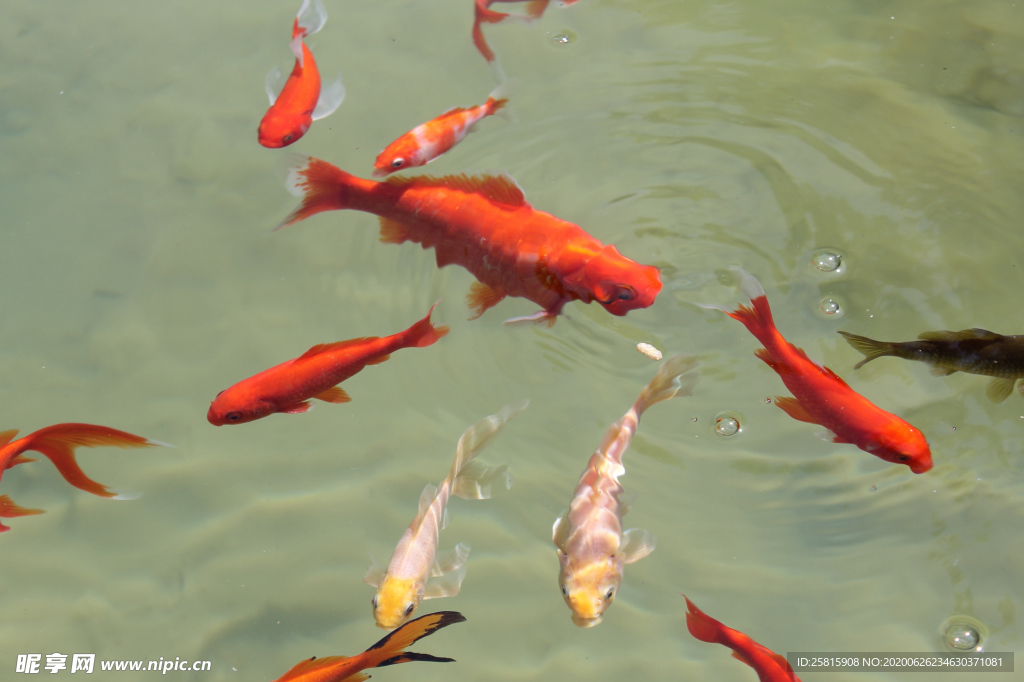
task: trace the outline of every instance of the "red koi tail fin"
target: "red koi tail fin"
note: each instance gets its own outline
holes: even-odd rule
[[[778,333],[774,323],[771,311],[763,289],[757,279],[737,265],[729,268],[740,277],[740,291],[750,300],[751,306],[741,305],[733,311],[718,305],[710,304],[698,304],[702,307],[721,310],[734,319],[740,321],[765,347],[770,347]]]
[[[0,495],[0,518],[13,518],[44,513],[44,510],[36,509],[28,509],[18,506],[8,495]],[[0,533],[11,529],[9,527],[0,522]]]
[[[430,320],[431,315],[437,304],[436,302],[430,309],[425,317],[406,330],[405,334],[406,338],[406,343],[408,347],[425,347],[430,346],[449,333],[450,329],[447,325],[434,326]]]
[[[689,610],[686,615],[687,627],[692,636],[701,641],[722,644],[726,638],[724,636],[726,627],[720,622],[704,613],[683,594]]]
[[[442,611],[414,619],[387,635],[359,656],[361,669],[380,667],[414,661],[453,662],[455,659],[436,657],[429,655],[403,651],[406,647],[442,628],[452,624],[466,621],[462,614],[452,611]]]
[[[311,157],[299,156],[289,171],[286,186],[291,193],[302,198],[300,205],[271,231],[276,231],[324,211],[345,209],[350,208],[349,194],[348,189],[355,177],[327,162]]]
[[[67,482],[77,488],[102,497],[117,499],[131,499],[137,495],[115,491],[91,479],[84,473],[75,460],[75,448],[80,447],[91,447],[108,446],[124,448],[134,448],[165,444],[128,433],[102,426],[73,423],[66,423],[43,428],[25,437],[29,443],[26,449],[36,451],[48,457]]]
[[[302,39],[320,31],[326,23],[327,17],[327,13],[322,0],[304,0],[294,20],[292,38]]]

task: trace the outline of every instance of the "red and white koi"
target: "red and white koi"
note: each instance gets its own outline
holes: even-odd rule
[[[511,477],[505,465],[490,467],[473,460],[486,443],[509,421],[528,406],[529,400],[504,407],[498,414],[484,418],[466,430],[459,441],[456,454],[449,473],[439,486],[428,484],[421,494],[418,513],[401,538],[386,569],[371,564],[363,580],[378,589],[371,602],[376,625],[386,629],[398,627],[410,618],[424,599],[455,596],[460,590],[466,571],[465,563],[471,548],[461,542],[451,551],[439,555],[437,550],[440,532],[448,523],[447,504],[452,494],[467,499],[489,499],[495,482],[511,487]]]
[[[643,412],[652,405],[680,394],[690,395],[697,378],[692,371],[698,363],[692,358],[676,354],[664,362],[655,376],[643,390],[631,409],[608,429],[599,448],[592,456],[576,487],[569,509],[556,519],[552,531],[560,566],[559,582],[563,598],[571,610],[573,623],[581,627],[591,627],[600,623],[622,582],[624,565],[637,561],[655,550],[656,538],[648,532],[638,529],[622,530],[622,517],[628,510],[620,500],[623,490],[618,478],[625,473],[622,458],[631,441]]]

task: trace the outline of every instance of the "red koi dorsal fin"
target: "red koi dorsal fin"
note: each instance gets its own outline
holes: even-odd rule
[[[473,282],[467,295],[466,300],[469,307],[475,311],[475,315],[469,319],[477,319],[488,309],[494,306],[506,297],[506,293],[499,289],[495,289],[485,284],[478,282]]]
[[[470,194],[477,194],[496,204],[512,209],[529,206],[522,190],[509,175],[492,176],[488,175],[478,176],[461,175],[439,177],[427,176],[393,176],[385,182],[397,188],[445,188]]]
[[[808,423],[819,424],[818,420],[809,414],[805,407],[799,401],[792,397],[782,397],[776,396],[774,400],[777,406],[783,410],[791,417],[796,420]]]
[[[337,386],[334,386],[312,397],[325,402],[338,404],[350,402],[352,400],[344,390]]]
[[[12,429],[0,432],[0,447],[6,446],[8,444],[16,437],[18,433],[18,429]]]
[[[288,682],[292,680],[297,680],[316,671],[325,671],[333,666],[336,666],[348,660],[351,657],[337,656],[327,656],[329,657],[318,658],[314,657],[303,661],[294,666],[283,675],[275,681],[278,682]],[[357,675],[345,678],[347,682],[351,680],[361,679],[365,680],[367,676],[364,673],[362,679]],[[327,679],[326,674],[320,679]]]
[[[363,337],[354,339],[325,344],[319,344],[312,347],[299,357],[298,360],[307,359],[325,353],[340,350],[350,346],[355,346],[367,342],[379,339],[381,337]]]

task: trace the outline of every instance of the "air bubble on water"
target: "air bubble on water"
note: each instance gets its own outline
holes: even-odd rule
[[[827,248],[815,251],[811,256],[810,261],[812,268],[818,272],[829,273],[842,274],[846,269],[843,255],[836,249]]]
[[[842,309],[838,301],[831,298],[822,299],[820,306],[821,311],[826,315],[833,316],[841,313]]]
[[[733,436],[741,431],[740,422],[735,417],[728,415],[723,415],[716,418],[715,432],[719,435],[725,437]]]
[[[766,405],[767,404],[771,404],[772,402],[772,398],[770,397],[766,397],[764,401]]]
[[[692,417],[691,421],[693,422],[697,422],[698,420],[698,418],[696,417]]]
[[[949,646],[957,650],[964,651],[974,650],[980,642],[980,636],[979,632],[967,623],[960,622],[952,624],[946,633],[946,641]]]
[[[562,46],[570,44],[577,40],[577,36],[574,32],[567,30],[563,30],[551,37],[551,41],[558,46]]]

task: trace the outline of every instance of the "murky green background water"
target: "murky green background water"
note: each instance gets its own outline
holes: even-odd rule
[[[654,307],[615,319],[595,306],[571,305],[555,328],[502,328],[501,319],[534,312],[529,301],[510,300],[471,323],[462,299],[473,278],[461,268],[436,269],[431,251],[379,244],[373,216],[338,212],[268,235],[295,202],[282,188],[281,153],[258,147],[254,130],[266,107],[261,81],[272,65],[291,68],[286,39],[298,2],[41,3],[9,0],[0,6],[0,370],[4,427],[29,431],[66,420],[100,423],[176,444],[177,450],[80,452],[83,469],[106,485],[144,492],[136,502],[111,502],[71,489],[46,461],[7,471],[0,491],[46,515],[15,520],[0,540],[0,669],[12,678],[16,653],[93,652],[101,659],[209,658],[213,672],[176,675],[180,680],[271,680],[305,656],[356,653],[378,639],[362,578],[370,553],[385,561],[414,513],[420,489],[444,476],[463,428],[517,398],[533,400],[482,458],[509,464],[518,479],[509,494],[488,502],[454,501],[442,548],[464,540],[473,546],[462,594],[423,608],[461,610],[470,620],[417,644],[416,650],[458,658],[458,664],[405,666],[373,672],[379,680],[753,680],[752,670],[687,634],[681,590],[712,615],[778,651],[940,651],[942,621],[963,613],[988,625],[988,650],[1021,650],[1024,400],[988,403],[980,376],[931,377],[925,365],[886,359],[853,372],[858,356],[834,330],[904,341],[925,330],[985,327],[1003,333],[1024,333],[1021,313],[1024,128],[1024,7],[1009,1],[883,2],[583,0],[568,10],[552,7],[536,26],[492,25],[484,30],[516,85],[516,126],[496,119],[428,169],[437,174],[495,169],[512,173],[535,206],[576,223],[638,261],[665,266],[665,288]],[[375,154],[398,134],[452,106],[481,102],[494,83],[470,40],[472,2],[328,2],[329,22],[310,43],[325,76],[342,71],[349,97],[336,114],[318,123],[295,148],[367,177]],[[656,367],[633,349],[638,340],[702,356],[702,377],[695,394],[650,410],[626,459],[625,487],[639,496],[627,521],[659,535],[658,550],[629,569],[618,599],[599,628],[578,630],[559,596],[550,528],[607,425],[625,412]],[[764,399],[785,392],[780,379],[751,354],[758,345],[739,324],[693,303],[738,301],[724,268],[739,263],[762,279],[782,332],[873,400],[925,430],[937,465],[921,477],[848,446],[827,444]],[[400,331],[439,299],[435,318],[453,331],[433,348],[405,350],[344,384],[354,402],[218,430],[204,414],[216,391],[323,341]],[[814,272],[809,254],[825,246],[844,254],[843,275]],[[741,415],[743,434],[725,440],[713,433],[714,417],[727,409]],[[830,296],[846,313],[828,320],[815,311]],[[804,681],[868,679],[861,675],[803,673]],[[96,673],[96,679],[133,679],[130,673]]]

